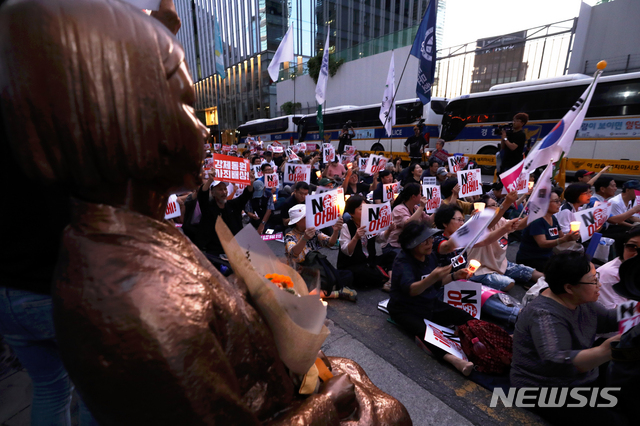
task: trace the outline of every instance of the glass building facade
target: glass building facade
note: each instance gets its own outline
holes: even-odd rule
[[[208,125],[231,130],[246,121],[276,116],[276,84],[270,80],[267,68],[288,27],[293,25],[295,64],[284,64],[302,75],[306,62],[323,48],[328,24],[331,32],[330,39],[331,51],[348,60],[359,59],[358,47],[397,32],[403,36],[385,38],[395,41],[376,48],[376,53],[411,44],[413,37],[404,35],[411,27],[415,32],[430,0],[173,0],[183,24],[177,36],[185,49],[197,96],[196,109]],[[215,69],[214,42],[217,29],[221,35],[225,78],[220,78]],[[439,0],[439,22],[443,17],[445,0]],[[350,52],[347,57],[339,52]]]

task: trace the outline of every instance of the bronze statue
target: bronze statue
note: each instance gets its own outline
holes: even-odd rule
[[[356,363],[343,358],[329,358],[334,376],[312,396],[300,396],[275,347],[272,332],[252,304],[242,280],[224,278],[186,237],[162,218],[167,199],[176,189],[196,187],[207,130],[193,114],[194,93],[181,46],[159,21],[118,0],[9,0],[0,6],[0,90],[4,139],[17,166],[33,181],[65,185],[74,196],[71,222],[64,232],[54,293],[56,332],[66,368],[93,415],[102,425],[289,424],[300,425],[375,424],[412,424],[404,406],[375,387]]]

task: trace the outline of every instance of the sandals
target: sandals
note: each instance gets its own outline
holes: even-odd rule
[[[341,290],[335,290],[321,298],[326,299],[341,299],[348,300],[353,302],[357,302],[357,292],[354,290],[344,286]]]

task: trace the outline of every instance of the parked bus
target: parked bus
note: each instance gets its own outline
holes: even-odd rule
[[[591,82],[593,78],[587,75],[575,74],[549,79],[503,84],[492,87],[489,91],[465,95],[451,100],[446,107],[442,122],[442,138],[447,141],[445,147],[448,151],[472,154],[494,155],[498,150],[501,136],[493,134],[496,126],[511,122],[515,113],[524,112],[529,115],[529,121],[524,128],[527,138],[533,144],[548,134],[560,119],[565,115]],[[600,77],[584,121],[568,156],[574,158],[613,160],[640,160],[640,72]]]
[[[248,134],[255,138],[260,137],[261,142],[271,142],[276,141],[280,142],[284,145],[288,145],[292,137],[296,143],[298,138],[297,125],[294,123],[294,115],[287,115],[285,116],[268,119],[258,119],[250,121],[242,125],[237,128],[238,133],[238,144],[244,143]],[[302,115],[296,115],[295,120],[296,122]]]
[[[435,149],[435,141],[439,138],[441,119],[447,103],[446,98],[433,98],[429,104],[423,105],[418,98],[396,101],[396,124],[393,128],[392,136],[388,136],[379,118],[381,103],[363,106],[344,106],[329,108],[323,112],[324,132],[326,138],[328,134],[332,144],[337,147],[339,135],[342,128],[349,120],[354,130],[355,136],[352,142],[357,150],[383,151],[400,153],[404,151],[404,143],[408,137],[413,135],[412,127],[424,119],[425,131],[429,133],[430,147]],[[309,114],[302,117],[299,123],[299,138],[307,142],[320,142],[316,114]]]

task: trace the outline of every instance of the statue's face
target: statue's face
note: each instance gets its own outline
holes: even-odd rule
[[[196,116],[193,106],[195,102],[195,93],[192,86],[193,84],[187,69],[186,65],[183,61],[176,72],[172,74],[168,81],[173,99],[178,103],[178,120],[181,131],[180,135],[190,141],[186,146],[188,146],[189,169],[184,171],[188,174],[186,185],[194,186],[197,182],[201,160],[203,156],[203,146],[209,136],[209,130]]]

